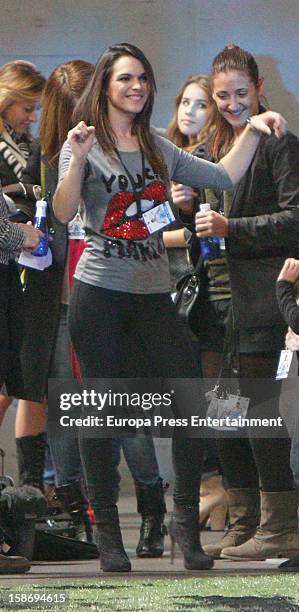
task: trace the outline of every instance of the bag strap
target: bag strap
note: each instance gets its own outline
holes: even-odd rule
[[[44,163],[41,158],[40,167],[41,186],[41,197],[44,198],[45,198],[47,194],[46,191],[46,167],[45,163]]]
[[[194,268],[193,275],[199,276],[200,274],[201,269],[203,265],[203,258],[201,254],[200,254],[198,259]]]
[[[226,329],[223,347],[223,353],[221,367],[217,382],[218,387],[221,385],[221,379],[234,377],[235,378],[239,378],[240,374],[239,340],[238,333],[235,328],[234,321],[234,315],[232,302],[231,302],[228,314]]]

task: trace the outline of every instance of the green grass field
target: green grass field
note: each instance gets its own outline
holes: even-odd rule
[[[92,583],[79,582],[68,584],[59,583],[55,586],[31,586],[0,589],[0,610],[20,610],[71,611],[98,610],[120,612],[132,611],[185,612],[194,610],[228,612],[235,610],[246,612],[288,612],[299,611],[299,574],[288,574],[286,575],[277,575],[222,577],[209,577],[182,579],[148,581],[128,580],[103,580]],[[39,598],[44,592],[52,602],[46,603],[41,601],[38,607],[32,600],[36,594]],[[23,594],[28,600],[27,604],[8,601],[18,594]],[[53,603],[55,594],[62,594],[66,596],[66,602],[59,605]]]

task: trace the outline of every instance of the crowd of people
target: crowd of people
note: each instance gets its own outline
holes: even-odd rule
[[[1,301],[0,424],[13,397],[17,398],[16,439],[20,485],[30,485],[45,492],[44,467],[47,447],[53,465],[56,499],[74,522],[77,536],[97,543],[102,571],[129,572],[132,566],[123,545],[118,512],[120,450],[124,454],[135,485],[138,511],[142,518],[137,557],[161,557],[164,550],[166,505],[154,443],[149,431],[110,438],[79,428],[78,436],[67,436],[47,411],[48,379],[90,379],[129,380],[132,392],[136,380],[154,379],[164,390],[170,382],[175,391],[174,416],[179,419],[206,415],[205,393],[220,376],[228,355],[233,358],[241,397],[249,397],[248,418],[278,417],[281,383],[275,377],[288,326],[287,347],[294,352],[299,350],[297,293],[299,282],[298,242],[299,142],[279,113],[263,108],[264,83],[252,54],[231,43],[213,61],[211,75],[188,76],[176,95],[174,114],[166,131],[150,126],[156,88],[153,69],[142,51],[128,42],[109,47],[94,65],[80,59],[58,65],[46,81],[34,65],[18,60],[0,68],[0,176],[3,192],[0,203],[0,263]],[[299,541],[298,518],[299,421],[297,417],[292,442],[285,424],[278,434],[268,429],[257,434],[249,425],[241,435],[195,435],[191,427],[174,429],[172,440],[174,479],[174,509],[168,528],[173,550],[178,543],[188,570],[212,569],[215,558],[262,561],[269,557],[294,557],[289,563],[298,564]],[[33,253],[43,234],[33,226],[36,199],[47,198],[47,215],[53,263],[43,271],[17,265],[19,252]],[[179,317],[171,296],[181,278],[196,266],[201,280],[192,332]],[[200,528],[209,519],[213,529],[213,513],[227,529],[219,543],[201,547]],[[151,233],[154,213],[161,205],[175,212],[176,224]],[[219,237],[221,252],[211,261],[200,256],[202,238]],[[28,570],[22,558],[0,555],[0,573]],[[29,129],[41,101],[39,139],[33,139]],[[209,202],[212,210],[201,212],[198,205]],[[89,506],[95,514],[95,527],[91,528]]]

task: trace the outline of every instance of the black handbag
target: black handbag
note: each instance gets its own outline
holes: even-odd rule
[[[200,293],[201,279],[200,274],[203,263],[203,259],[200,255],[193,272],[186,275],[177,283],[177,290],[174,297],[174,302],[177,312],[181,319],[187,323],[193,332],[196,332],[196,304]]]

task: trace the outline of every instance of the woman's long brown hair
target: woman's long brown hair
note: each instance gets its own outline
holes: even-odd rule
[[[150,129],[150,123],[156,86],[153,70],[150,63],[139,48],[129,43],[121,43],[109,47],[102,55],[97,62],[93,76],[77,104],[74,113],[75,124],[82,120],[88,125],[95,126],[95,135],[103,151],[112,158],[116,158],[116,139],[108,116],[107,91],[114,64],[120,57],[131,56],[140,61],[144,68],[149,84],[149,96],[142,111],[136,115],[133,121],[132,133],[136,135],[141,149],[144,153],[153,170],[168,184],[169,180],[167,168],[163,158],[157,147]]]
[[[42,151],[48,161],[53,164],[56,161],[62,146],[67,137],[68,131],[73,127],[72,118],[74,107],[76,102],[81,95],[92,75],[94,70],[94,65],[88,62],[81,60],[73,60],[62,64],[55,68],[48,79],[41,99],[42,109],[40,124],[40,135]]]

